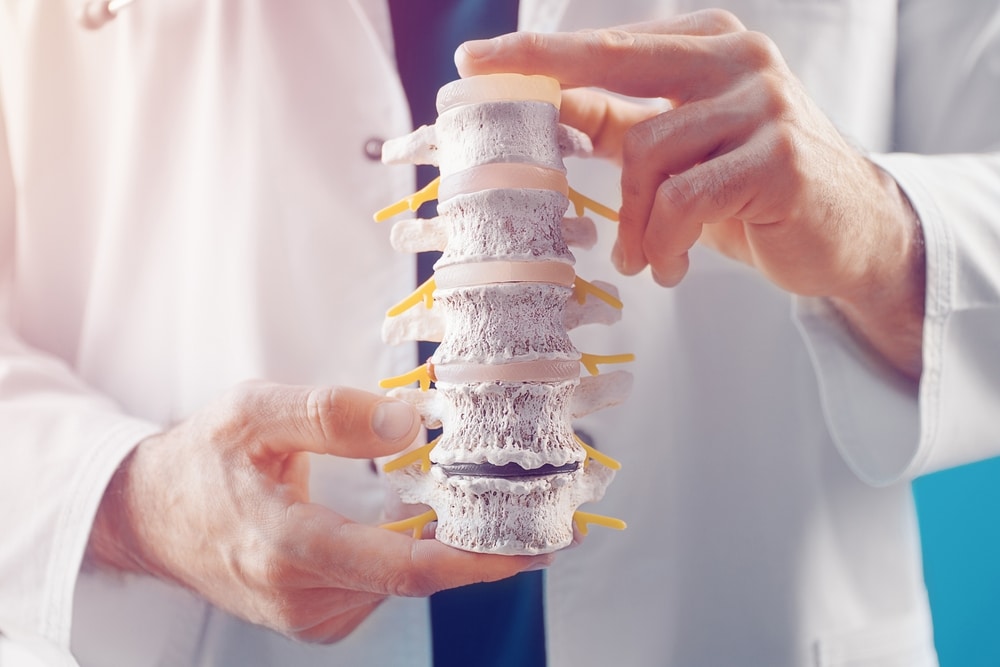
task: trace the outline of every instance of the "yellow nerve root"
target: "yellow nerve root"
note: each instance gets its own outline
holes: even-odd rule
[[[416,192],[375,213],[373,218],[377,222],[381,222],[407,210],[416,211],[423,203],[437,198],[440,176],[432,181],[423,188]]]
[[[619,519],[591,513],[576,511],[573,516],[574,523],[581,535],[585,536],[589,533],[587,526],[590,524],[598,525],[617,530],[622,530],[626,529],[626,523]]]
[[[436,289],[436,285],[433,276],[417,288],[407,297],[390,308],[387,312],[387,317],[394,317],[399,315],[423,300],[427,309],[431,309],[433,305],[433,293]]]
[[[412,537],[419,540],[426,524],[437,519],[437,516],[434,510],[429,510],[417,516],[402,520],[383,524],[382,528],[394,531],[401,532],[412,529]]]
[[[584,280],[578,276],[576,276],[573,287],[575,296],[578,303],[582,305],[586,300],[587,294],[591,294],[615,308],[619,310],[623,308],[622,302],[609,293]]]
[[[627,363],[635,360],[635,355],[630,353],[613,355],[603,355],[587,354],[585,353],[581,355],[580,363],[587,369],[590,374],[595,376],[599,374],[598,364],[604,364]]]
[[[607,455],[600,452],[586,443],[577,436],[574,436],[578,444],[584,448],[589,458],[584,463],[585,468],[591,458],[597,461],[606,467],[615,470],[621,469],[621,463],[615,459]]]
[[[390,389],[404,386],[416,381],[422,391],[428,391],[433,380],[428,364],[424,364],[409,372],[401,375],[383,379],[379,383],[380,388]]]
[[[383,465],[383,471],[387,473],[402,469],[417,461],[421,461],[421,471],[427,473],[431,467],[431,462],[429,456],[430,452],[436,445],[441,436],[439,436],[427,444],[392,460]]]
[[[589,209],[594,212],[612,221],[619,222],[619,216],[617,212],[612,209],[597,202],[585,196],[570,187],[568,196],[574,207],[577,216],[582,216],[585,209]]]

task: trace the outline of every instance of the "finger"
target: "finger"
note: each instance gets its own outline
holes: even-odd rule
[[[658,283],[667,286],[675,285],[685,274],[688,263],[687,252],[700,235],[702,226],[733,220],[753,220],[759,223],[769,220],[764,212],[768,204],[760,202],[764,191],[789,192],[782,170],[768,169],[768,161],[757,144],[747,144],[667,179],[657,190],[643,247],[644,253]]]
[[[560,121],[580,130],[589,136],[594,147],[594,154],[621,163],[624,137],[628,129],[637,123],[657,115],[663,109],[633,103],[587,87],[563,90],[560,111]]]
[[[443,544],[435,540],[414,540],[406,536],[381,529],[353,524],[345,532],[351,534],[353,540],[370,546],[369,557],[360,562],[348,562],[356,579],[366,590],[389,595],[412,597],[423,597],[442,590],[476,583],[500,580],[512,576],[533,566],[544,566],[552,560],[549,556],[510,556],[467,552]]]
[[[535,570],[545,568],[553,562],[555,555],[550,554],[535,556],[519,556],[473,553],[460,550],[446,545],[436,540],[420,540],[413,543],[410,575],[418,584],[418,591],[421,583],[433,592],[463,586],[473,583],[498,581],[527,570]]]
[[[686,251],[689,246],[677,248],[672,237],[666,237],[662,230],[654,232],[652,240],[647,233],[653,202],[661,183],[668,178],[740,145],[752,135],[757,125],[752,98],[755,94],[737,90],[715,98],[697,100],[639,123],[628,130],[624,138],[621,181],[623,198],[620,216],[616,263],[620,272],[630,275],[641,271],[648,259],[643,246],[653,240],[666,243],[672,253]],[[675,230],[692,245],[700,232],[689,227]]]
[[[287,533],[284,543],[294,544],[300,557],[299,578],[311,578],[310,586],[327,586],[351,589],[384,595],[407,596],[426,596],[443,589],[509,577],[532,566],[544,565],[551,561],[551,556],[506,556],[465,552],[432,540],[414,540],[407,536],[384,529],[346,521],[326,508],[316,505],[296,505],[289,511],[289,522],[297,525],[293,533]]]
[[[378,600],[344,612],[315,626],[293,634],[296,639],[312,643],[329,644],[342,640],[349,635],[385,600],[384,596]]]
[[[407,403],[356,389],[341,387],[310,387],[255,383],[246,383],[230,393],[224,414],[234,428],[243,429],[258,448],[260,455],[305,451],[354,458],[370,458],[392,454],[402,449],[417,436],[420,420],[415,410]]]
[[[270,616],[265,621],[269,626],[285,635],[298,636],[335,619],[363,607],[370,608],[383,600],[385,596],[377,595],[373,593],[331,588],[289,589],[274,589],[273,599],[264,606]],[[280,586],[282,582],[274,582]]]
[[[744,223],[736,219],[731,219],[709,225],[703,226],[699,241],[704,245],[723,255],[752,266],[753,260],[746,234]]]
[[[664,287],[672,287],[678,284],[685,275],[689,267],[689,259],[688,252],[698,239],[702,231],[702,225],[694,220],[685,220],[680,224],[651,224],[644,241],[643,245],[654,281]]]
[[[618,26],[612,30],[635,34],[658,35],[714,36],[737,32],[745,31],[745,27],[735,15],[725,10],[710,8],[661,19]],[[458,48],[455,55],[455,62],[462,77],[498,71],[523,71],[519,69],[497,69],[479,70],[490,65],[488,60],[471,55],[478,51],[485,53],[491,52],[493,40],[476,40],[472,42],[467,42]],[[593,30],[582,30],[577,34],[599,32]]]
[[[630,32],[652,34],[667,34],[697,36],[710,36],[742,31],[746,29],[740,20],[732,13],[723,9],[709,8],[692,12],[676,15],[666,18],[618,26],[618,29]]]
[[[549,75],[567,87],[593,86],[632,96],[648,98],[663,97],[678,100],[702,97],[720,88],[733,78],[733,65],[740,69],[758,64],[760,56],[751,57],[734,37],[735,33],[716,36],[658,35],[630,32],[619,29],[604,29],[593,31],[549,34],[522,32],[509,34],[488,40],[465,42],[456,53],[456,63],[462,76],[502,72]]]

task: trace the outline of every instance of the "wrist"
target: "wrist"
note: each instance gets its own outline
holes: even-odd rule
[[[85,562],[94,567],[125,573],[133,573],[157,576],[155,568],[151,567],[142,547],[139,530],[141,517],[135,505],[137,499],[135,475],[135,461],[146,441],[142,441],[121,463],[107,485],[95,517],[87,547]]]
[[[872,219],[872,240],[869,245],[868,269],[861,280],[844,293],[830,298],[857,336],[867,342],[891,365],[908,377],[918,380],[922,369],[922,339],[925,293],[925,257],[922,229],[918,218],[908,199],[889,174],[872,164],[881,187],[880,207]]]

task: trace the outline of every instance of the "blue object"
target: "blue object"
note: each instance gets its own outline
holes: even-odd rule
[[[934,620],[935,640],[941,667],[995,667],[1000,664],[1000,457],[982,462],[940,472],[915,480],[914,487],[922,540],[925,574]]]
[[[434,666],[441,667],[543,667],[546,663],[543,606],[543,572],[526,572],[500,582],[473,585],[432,595],[431,602]],[[414,126],[434,123],[437,115],[435,104],[437,89],[459,77],[453,61],[454,50],[465,40],[490,37],[516,30],[518,7],[516,0],[391,0],[390,5],[398,69],[409,103]],[[417,285],[433,275],[433,265],[441,253],[419,253]],[[438,175],[433,167],[417,166],[417,187],[423,187]],[[422,341],[419,345],[420,362],[427,360],[437,345]],[[418,212],[419,217],[434,217],[437,204],[428,201]]]

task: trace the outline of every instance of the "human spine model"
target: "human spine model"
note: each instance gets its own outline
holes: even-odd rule
[[[387,527],[412,530],[417,537],[427,522],[437,519],[436,539],[461,549],[502,554],[544,554],[570,545],[575,527],[584,534],[589,523],[624,529],[622,521],[579,511],[579,505],[601,499],[619,464],[575,437],[570,420],[624,400],[631,386],[631,375],[623,370],[598,376],[598,364],[631,360],[631,355],[598,356],[578,353],[566,330],[587,323],[611,323],[619,319],[621,306],[614,287],[577,278],[568,244],[589,247],[595,242],[594,224],[587,217],[564,218],[572,199],[579,217],[585,206],[613,218],[615,214],[569,189],[562,158],[591,151],[588,137],[558,123],[559,84],[548,77],[496,74],[454,81],[438,91],[438,122],[383,145],[383,162],[438,165],[441,177],[421,191],[375,214],[380,221],[437,197],[438,218],[398,221],[392,231],[392,245],[403,252],[443,250],[432,278],[389,311],[382,333],[388,343],[422,339],[441,343],[428,363],[405,375],[383,381],[382,386],[418,407],[427,428],[443,428],[440,438],[385,465],[388,478],[405,502],[429,504],[432,511]],[[593,376],[580,378],[581,363]],[[404,388],[415,381],[420,389]]]

